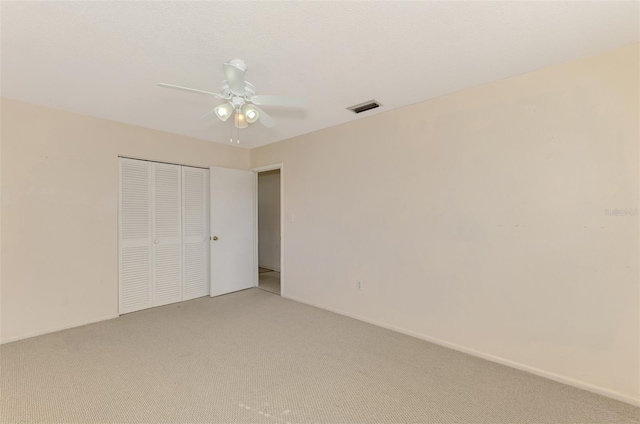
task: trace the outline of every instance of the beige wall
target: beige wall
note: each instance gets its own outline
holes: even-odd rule
[[[10,100],[2,99],[1,109],[2,175],[2,220],[1,341],[7,341],[118,316],[117,223],[118,155],[199,166],[218,166],[249,169],[249,150],[232,147]]]
[[[284,215],[295,214],[295,223],[284,223],[284,277],[287,296],[404,331],[631,402],[640,399],[639,298],[639,228],[637,216],[606,216],[605,209],[639,208],[639,46],[635,45],[392,111],[252,150],[251,167],[284,162]],[[362,281],[363,290],[356,290],[356,281]]]
[[[258,174],[258,242],[259,266],[278,271],[280,270],[280,170],[271,170],[273,171],[262,172]]]

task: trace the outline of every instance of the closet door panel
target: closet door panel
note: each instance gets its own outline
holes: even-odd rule
[[[151,179],[150,164],[146,162],[120,158],[119,163],[120,174],[119,185],[119,314],[128,313],[152,306],[151,235]]]
[[[182,204],[181,167],[176,165],[153,163],[153,182],[152,186],[153,202],[153,306],[157,306],[175,302],[182,300]]]
[[[184,289],[183,296],[184,300],[205,296],[209,294],[209,245],[208,214],[209,180],[208,169],[204,169],[188,167],[182,167],[183,199],[183,283]]]

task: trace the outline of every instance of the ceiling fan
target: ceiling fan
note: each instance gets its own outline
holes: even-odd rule
[[[204,115],[199,119],[204,120],[212,119],[214,115],[223,122],[232,118],[233,125],[239,129],[246,128],[250,124],[258,121],[266,127],[270,128],[275,126],[275,120],[258,106],[276,106],[301,107],[305,105],[305,99],[270,95],[256,95],[254,85],[245,80],[246,64],[243,60],[234,59],[222,65],[226,80],[222,81],[221,93],[217,93],[158,82],[157,86],[210,95],[226,101]],[[233,142],[232,136],[229,141]],[[237,142],[239,143],[239,136]]]

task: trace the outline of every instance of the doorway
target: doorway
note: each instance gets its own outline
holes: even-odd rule
[[[272,169],[258,173],[257,179],[258,215],[258,288],[274,294],[281,295],[281,169]]]

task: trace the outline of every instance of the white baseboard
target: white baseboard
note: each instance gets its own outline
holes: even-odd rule
[[[34,337],[59,331],[65,330],[99,322],[112,319],[120,317],[118,315],[112,315],[106,317],[81,323],[65,326],[52,328],[47,330],[36,332],[21,336],[15,337],[0,341],[0,344],[5,344]]]
[[[591,392],[623,402],[636,406],[640,406],[640,400],[624,394],[565,376],[557,374],[497,356],[469,348],[436,338],[420,333],[362,317],[333,308],[322,305],[292,296],[288,296],[282,295],[282,297],[352,318],[423,340],[458,351],[533,374],[561,383]]]

